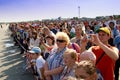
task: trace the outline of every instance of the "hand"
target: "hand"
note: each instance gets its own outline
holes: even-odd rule
[[[48,74],[48,71],[46,71],[48,70],[44,71],[44,74],[47,78]]]
[[[86,46],[88,41],[87,36],[88,35],[84,35],[82,40],[81,41],[81,47],[80,45],[81,51],[80,49],[81,53],[86,50]]]
[[[51,76],[47,76],[46,79],[47,80],[52,80]]]
[[[52,80],[51,76],[47,74],[49,72],[47,71],[48,70],[44,71],[44,75],[46,79],[47,80]]]
[[[97,44],[95,45],[100,45],[98,44],[102,41],[99,40],[98,34],[91,34],[91,39],[92,43]]]
[[[88,41],[87,36],[87,34],[85,34],[84,33],[83,38],[81,42],[81,46],[85,46],[84,47],[86,46]]]

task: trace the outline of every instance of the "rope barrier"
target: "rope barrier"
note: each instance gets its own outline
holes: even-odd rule
[[[27,51],[17,39],[16,37],[15,39],[22,49],[27,52]]]

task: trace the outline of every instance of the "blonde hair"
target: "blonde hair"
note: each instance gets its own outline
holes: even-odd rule
[[[90,60],[84,60],[80,62],[79,62],[76,67],[77,68],[81,68],[85,70],[87,74],[92,75],[95,73],[96,73],[96,67],[94,63]]]
[[[44,31],[50,31],[50,29],[46,26],[45,26],[41,29]]]
[[[71,49],[67,49],[64,53],[65,54],[63,55],[68,54],[70,55],[72,59],[77,60],[77,52],[75,50]]]
[[[66,41],[67,45],[66,43],[66,46],[69,45],[70,41],[70,39],[68,35],[64,32],[57,32],[56,36],[56,40],[57,38],[61,38]]]

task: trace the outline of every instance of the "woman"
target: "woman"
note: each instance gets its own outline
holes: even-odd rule
[[[83,38],[82,34],[83,35],[82,25],[80,24],[78,25],[76,25],[75,28],[75,38],[74,36],[71,40],[72,43],[77,43],[81,48],[81,42]]]
[[[56,35],[56,43],[57,47],[52,50],[50,54],[51,54],[48,58],[45,64],[45,70],[44,75],[46,76],[46,80],[59,80],[61,75],[61,71],[62,72],[64,68],[63,59],[63,54],[67,48],[68,44],[69,44],[70,40],[67,34],[63,32],[58,32]]]
[[[39,47],[40,45],[40,40],[37,35],[37,32],[35,31],[33,32],[32,33],[32,37],[30,39],[29,45],[29,49],[32,49],[34,47]]]
[[[51,31],[50,30],[48,27],[44,26],[42,30],[46,38],[47,35],[52,36],[56,37],[55,36],[55,34]]]
[[[50,55],[51,50],[54,48],[55,45],[55,38],[53,36],[49,36],[49,35],[45,37],[45,42],[44,41],[42,41],[42,44],[45,50],[45,52],[44,52],[44,59],[47,59],[47,57]],[[45,42],[46,42],[46,43]]]

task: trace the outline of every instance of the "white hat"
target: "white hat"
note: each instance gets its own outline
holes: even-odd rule
[[[41,53],[41,49],[38,47],[34,47],[28,52],[31,53],[35,53],[40,54]]]

